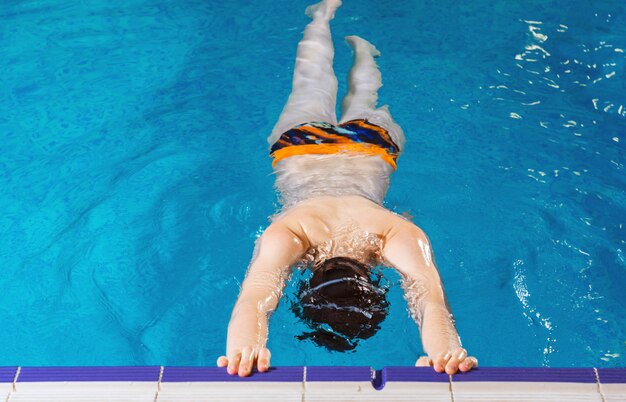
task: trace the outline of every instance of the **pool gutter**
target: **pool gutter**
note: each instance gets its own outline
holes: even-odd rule
[[[305,402],[324,401],[445,401],[449,402],[472,401],[588,401],[608,402],[626,401],[626,368],[480,368],[468,373],[462,373],[451,376],[434,372],[431,368],[413,367],[387,367],[381,370],[374,370],[369,367],[275,367],[266,373],[254,373],[249,377],[229,376],[224,369],[212,367],[133,366],[129,367],[0,367],[0,402],[37,401],[197,401],[284,401]]]

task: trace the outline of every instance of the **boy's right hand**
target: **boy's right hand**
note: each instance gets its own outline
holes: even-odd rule
[[[255,364],[259,372],[264,372],[269,370],[271,354],[268,348],[245,347],[241,350],[238,349],[228,352],[228,356],[220,356],[217,360],[217,367],[227,367],[228,374],[233,375],[238,374],[241,378],[250,375]]]

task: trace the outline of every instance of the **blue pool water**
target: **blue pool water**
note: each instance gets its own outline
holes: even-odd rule
[[[0,17],[0,365],[207,365],[224,351],[227,322],[256,239],[277,207],[266,138],[288,95],[296,44],[307,19],[302,13],[308,2],[288,0],[266,2],[97,0],[83,1],[5,1]],[[374,42],[384,55],[379,60],[385,85],[380,94],[406,132],[408,142],[385,205],[409,216],[429,234],[464,345],[486,366],[626,366],[626,176],[624,171],[626,136],[626,7],[622,1],[457,1],[346,0],[332,25],[337,51],[335,65],[342,95],[351,56],[341,37],[356,33]],[[408,317],[396,274],[389,270],[391,312],[381,331],[349,354],[332,353],[293,338],[304,330],[284,302],[272,317],[270,347],[275,365],[412,365],[421,351],[418,331]]]

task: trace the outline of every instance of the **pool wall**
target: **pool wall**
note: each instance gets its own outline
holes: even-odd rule
[[[468,373],[462,373],[451,376],[434,372],[431,368],[413,367],[387,367],[381,370],[374,370],[369,367],[274,367],[267,373],[256,373],[246,378],[228,375],[224,368],[206,367],[193,367],[136,366],[132,367],[0,367],[0,402],[34,401],[238,401],[242,400],[311,402],[316,401],[517,401],[590,401],[607,402],[626,401],[626,368],[597,369],[593,368],[480,368]]]

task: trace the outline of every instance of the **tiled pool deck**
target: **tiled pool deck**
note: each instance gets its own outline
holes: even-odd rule
[[[470,372],[451,376],[436,373],[430,368],[402,367],[389,367],[376,371],[368,367],[276,367],[263,374],[256,373],[246,378],[229,376],[223,368],[207,367],[0,367],[0,402],[37,401],[216,401],[289,401],[300,402],[329,401],[445,401],[449,402],[474,401],[592,401],[605,402],[626,401],[626,368],[597,369],[591,368],[480,368]]]

